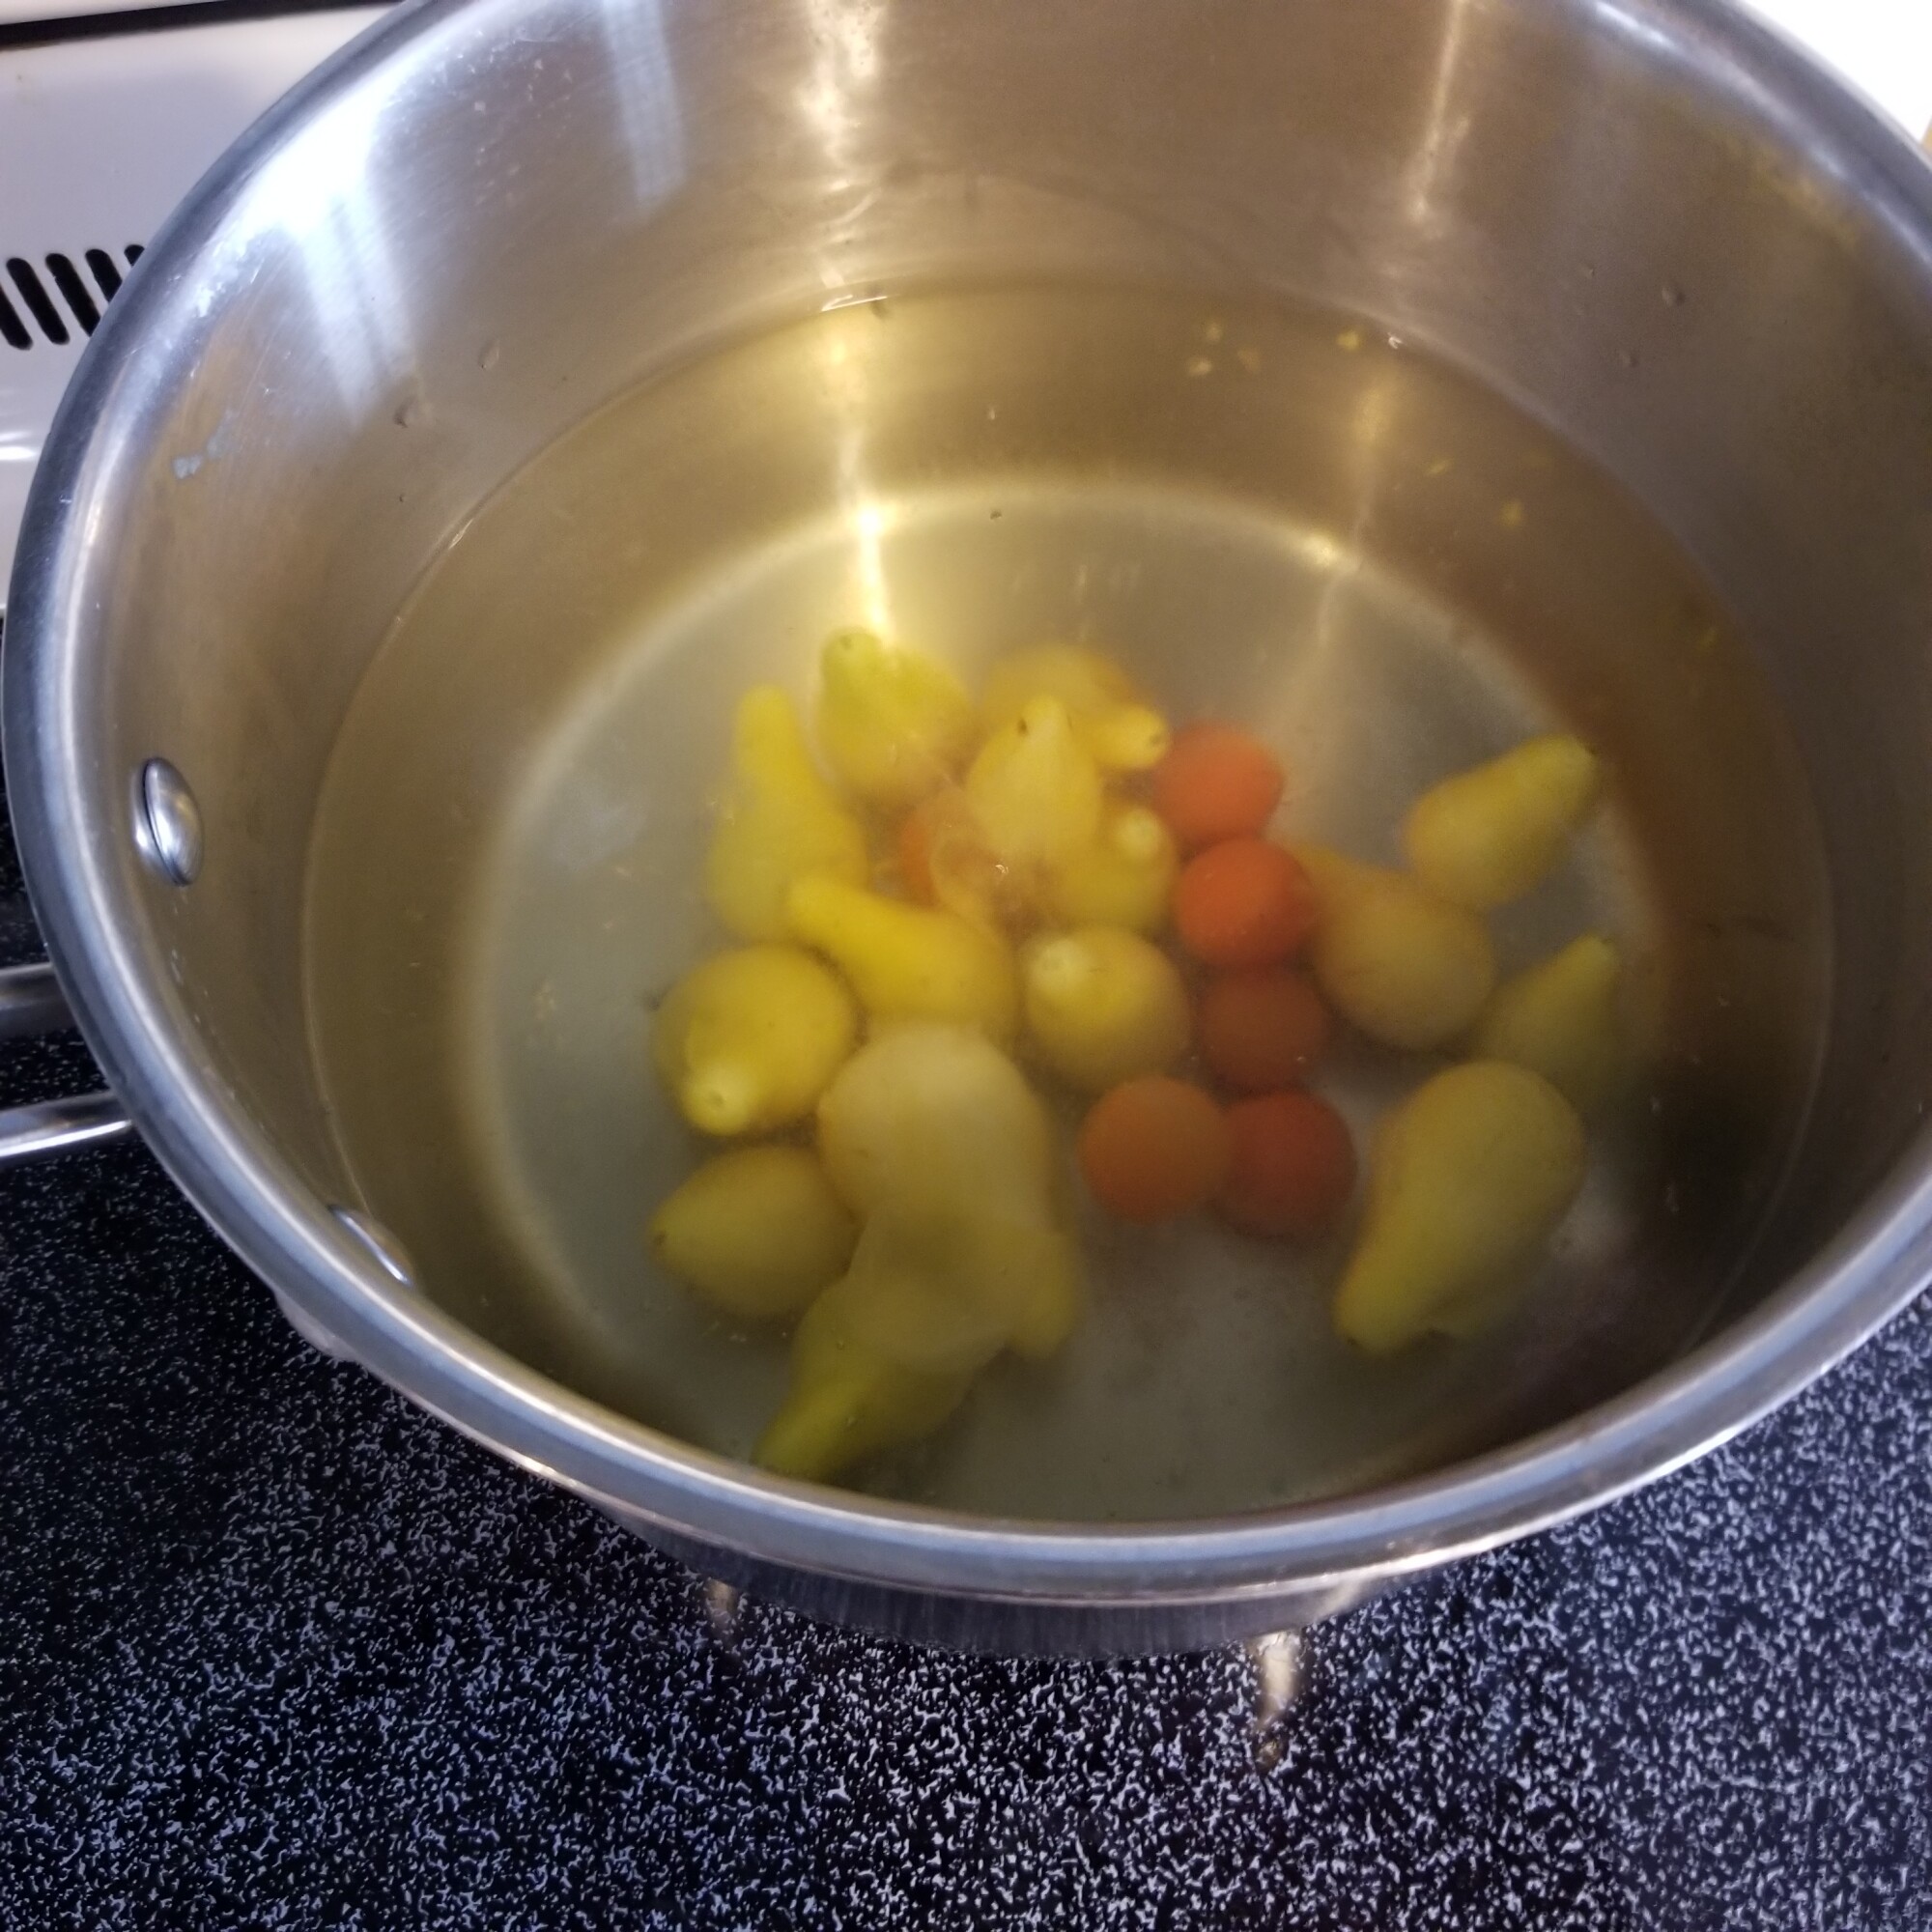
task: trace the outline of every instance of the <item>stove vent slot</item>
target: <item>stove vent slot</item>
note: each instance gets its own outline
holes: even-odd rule
[[[16,350],[29,350],[43,342],[56,347],[70,344],[75,334],[92,334],[104,307],[122,286],[125,271],[107,249],[96,247],[84,250],[79,259],[58,252],[47,255],[40,267],[20,255],[8,258],[0,284],[0,341]],[[143,253],[143,244],[129,243],[121,255],[130,269]]]

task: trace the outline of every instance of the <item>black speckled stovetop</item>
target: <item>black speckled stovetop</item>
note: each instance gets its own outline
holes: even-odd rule
[[[653,1928],[653,1932],[1260,1927],[1329,1932],[1588,1928],[1593,1932],[1904,1932],[1932,1925],[1932,1306],[1922,1304],[1782,1414],[1692,1469],[1591,1520],[1413,1586],[1312,1634],[1307,1688],[1264,1771],[1248,1735],[1254,1678],[1242,1653],[1084,1665],[921,1654],[752,1605],[730,1638],[714,1636],[695,1579],[575,1500],[489,1458],[356,1371],[311,1353],[136,1146],[0,1176],[0,1927]],[[72,1040],[0,1049],[0,1102],[91,1083],[86,1053]],[[0,895],[0,951],[25,943]]]

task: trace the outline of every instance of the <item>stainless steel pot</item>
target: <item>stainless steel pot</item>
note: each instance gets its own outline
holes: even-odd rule
[[[72,1009],[121,1099],[168,1170],[314,1341],[354,1356],[452,1425],[591,1500],[712,1576],[835,1616],[955,1644],[1058,1650],[1193,1645],[1321,1617],[1399,1577],[1554,1522],[1661,1474],[1732,1435],[1819,1374],[1910,1298],[1932,1264],[1932,171],[1907,143],[1768,32],[1711,0],[1143,0],[1098,8],[1070,0],[470,0],[403,8],[286,100],[225,157],[159,238],[90,347],[37,476],[7,610],[4,738],[14,814],[36,906]],[[1302,1506],[1163,1524],[1068,1525],[965,1517],[784,1484],[630,1421],[483,1338],[451,1283],[411,1262],[380,1177],[351,1177],[317,1075],[304,974],[303,888],[326,769],[373,655],[422,572],[506,477],[596,407],[709,346],[782,318],[899,290],[1071,276],[1309,298],[1435,351],[1550,423],[1643,503],[1735,613],[1814,808],[1832,980],[1813,996],[1823,1046],[1786,1182],[1700,1344],[1571,1414],[1424,1476]],[[1743,768],[1717,734],[1706,778],[1682,781],[1687,849],[1700,783],[1741,827],[1778,816],[1781,776]],[[485,726],[462,677],[419,691],[397,745]],[[1307,432],[1345,469],[1374,432],[1341,411]],[[1377,510],[1375,466],[1353,462],[1359,514]],[[1578,535],[1578,569],[1615,582]],[[520,704],[540,686],[500,663]],[[1615,662],[1613,635],[1576,647]]]

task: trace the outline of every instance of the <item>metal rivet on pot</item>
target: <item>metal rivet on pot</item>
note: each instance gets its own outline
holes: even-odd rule
[[[416,1284],[413,1266],[406,1251],[390,1233],[370,1216],[358,1209],[332,1204],[330,1211],[339,1223],[357,1239],[387,1274],[403,1286],[413,1288]]]
[[[199,874],[205,851],[201,814],[192,793],[178,769],[164,758],[152,758],[140,769],[135,787],[133,830],[136,846],[153,870],[173,885],[186,886]]]

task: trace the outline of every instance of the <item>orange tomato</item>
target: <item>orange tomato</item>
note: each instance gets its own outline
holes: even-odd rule
[[[1196,958],[1211,967],[1249,968],[1272,965],[1289,958],[1308,936],[1316,916],[1314,889],[1299,862],[1288,850],[1258,838],[1229,839],[1196,855],[1182,869],[1175,889],[1174,918],[1181,942]]]
[[[1267,823],[1280,799],[1285,781],[1282,767],[1272,753],[1247,732],[1225,724],[1200,724],[1180,731],[1152,776],[1152,803],[1184,850],[1197,850],[1226,839],[1259,834]]]
[[[908,896],[917,902],[938,906],[991,929],[1018,910],[1002,866],[987,847],[975,811],[963,791],[954,785],[928,796],[900,822],[895,843],[896,873]]]
[[[1356,1156],[1348,1125],[1333,1108],[1310,1094],[1295,1092],[1269,1094],[1234,1103],[1225,1114],[1230,1161],[1215,1202],[1222,1218],[1243,1233],[1269,1237],[1311,1238],[1331,1229],[1348,1205],[1356,1181]]]
[[[1298,1085],[1327,1045],[1331,1025],[1328,1010],[1311,982],[1301,974],[1286,967],[1265,967],[1224,973],[1209,981],[1201,1000],[1196,1024],[1196,1040],[1209,1069],[1227,1085],[1248,1093],[1267,1093]]]
[[[932,905],[936,896],[931,862],[933,836],[932,816],[924,804],[908,813],[900,823],[895,845],[897,867],[901,882],[908,895],[917,902]]]
[[[1145,1076],[1113,1088],[1088,1112],[1077,1140],[1078,1161],[1087,1185],[1100,1205],[1121,1219],[1139,1224],[1152,1224],[1193,1211],[1215,1198],[1229,1171],[1229,1140],[1222,1111],[1203,1089],[1168,1076]]]

